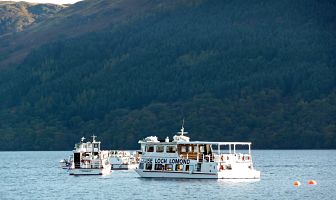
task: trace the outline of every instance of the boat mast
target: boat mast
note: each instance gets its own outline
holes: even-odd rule
[[[96,140],[95,140],[97,136],[95,136],[94,134],[90,137],[92,137],[92,142],[96,142]]]
[[[188,132],[184,132],[184,117],[183,119],[182,126],[180,132],[176,132],[182,136],[185,134],[188,134]]]
[[[91,152],[91,157],[94,158],[94,148],[96,141],[97,140],[95,140],[97,136],[94,135],[94,134],[90,137],[92,137]]]

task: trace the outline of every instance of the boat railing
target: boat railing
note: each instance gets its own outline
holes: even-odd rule
[[[201,162],[214,162],[215,160],[214,154],[207,154],[209,155],[202,154],[202,158],[198,160]]]
[[[197,153],[180,153],[180,157],[184,159],[197,160]]]
[[[77,168],[93,169],[103,168],[102,161],[98,160],[100,161],[96,161],[92,162],[88,160],[84,161],[82,161],[80,165],[78,164],[76,165],[79,165],[75,167]]]
[[[223,153],[221,154],[216,154],[215,157],[215,162],[219,162],[230,163],[234,162],[239,163],[243,163],[252,162],[252,159],[251,154],[236,153],[234,154],[227,153]]]
[[[215,158],[214,154],[209,154],[193,153],[181,153],[180,156],[180,158],[185,159],[193,160],[197,160],[199,162],[214,162]]]
[[[180,156],[180,158],[185,159],[196,160],[199,162],[214,162],[233,163],[231,162],[239,163],[243,163],[252,162],[252,159],[251,154],[244,154],[240,153],[232,154],[228,153],[216,154],[214,153],[210,154],[206,154],[188,153],[181,153]]]

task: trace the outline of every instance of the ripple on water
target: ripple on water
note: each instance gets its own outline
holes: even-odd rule
[[[108,176],[69,176],[66,170],[59,168],[58,161],[72,152],[0,152],[2,160],[0,170],[1,179],[0,184],[0,199],[66,199],[73,197],[73,199],[162,199],[281,199],[309,199],[318,197],[322,199],[333,199],[334,183],[334,177],[336,177],[336,164],[334,160],[330,160],[330,155],[335,155],[336,150],[314,151],[304,150],[300,151],[280,150],[256,150],[254,154],[255,168],[261,171],[261,181],[198,180],[188,179],[141,179],[134,171],[114,171]],[[317,180],[318,184],[310,187],[306,182],[311,179]],[[298,180],[303,184],[299,187],[294,187],[293,182]]]

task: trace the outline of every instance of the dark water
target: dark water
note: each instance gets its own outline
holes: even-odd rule
[[[68,156],[72,152],[0,152],[0,199],[76,199],[200,199],[321,199],[336,199],[336,150],[255,150],[254,155],[255,168],[261,171],[261,180],[251,182],[215,180],[164,179],[142,179],[133,171],[113,171],[109,176],[69,176],[66,170],[59,168],[58,161]],[[314,186],[306,184],[311,179],[316,180],[318,184]],[[293,182],[297,180],[303,184],[299,187],[294,187]]]

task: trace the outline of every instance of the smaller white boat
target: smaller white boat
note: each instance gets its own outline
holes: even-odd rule
[[[73,152],[73,160],[70,168],[69,169],[69,174],[72,175],[100,175],[109,174],[111,171],[111,166],[108,159],[108,151],[104,151],[100,150],[100,146],[101,142],[100,141],[96,141],[96,136],[92,135],[92,142],[84,142],[85,138],[83,136],[80,143],[76,144],[74,149]]]
[[[72,161],[72,156],[68,156],[70,157],[67,159],[63,159],[59,161],[60,167],[63,169],[69,169],[71,167]]]
[[[110,151],[109,161],[111,164],[111,169],[114,170],[127,170],[136,169],[137,165],[138,166],[140,158],[139,153],[136,151],[125,151],[114,150]]]

